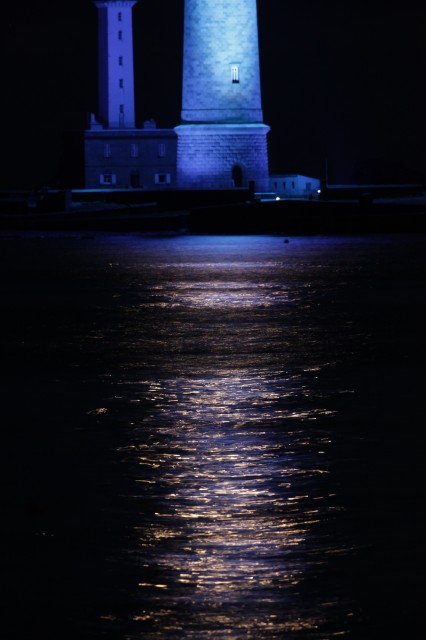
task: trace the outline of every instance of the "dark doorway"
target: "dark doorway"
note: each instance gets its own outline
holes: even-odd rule
[[[140,186],[140,176],[139,172],[132,172],[130,176],[130,182],[131,188],[139,188]]]
[[[235,189],[243,186],[243,173],[242,169],[240,165],[234,165],[232,169],[232,178]]]

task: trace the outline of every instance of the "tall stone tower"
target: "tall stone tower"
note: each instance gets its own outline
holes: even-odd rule
[[[132,9],[138,0],[95,0],[94,3],[99,11],[98,27],[99,49],[98,59],[99,69],[99,98],[98,115],[103,127],[116,129],[135,128],[135,122],[133,48],[132,17]]]
[[[183,75],[181,125],[175,128],[178,138],[177,179],[178,187],[192,189],[224,189],[247,186],[250,181],[254,181],[256,190],[268,190],[267,126],[262,123],[263,117],[261,101],[256,0],[185,0]]]

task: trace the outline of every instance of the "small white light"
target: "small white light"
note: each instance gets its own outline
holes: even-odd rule
[[[278,195],[275,200],[278,201],[280,201],[280,197]]]

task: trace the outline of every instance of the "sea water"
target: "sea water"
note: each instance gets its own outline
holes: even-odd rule
[[[24,233],[0,238],[2,341],[2,526],[1,569],[5,592],[1,622],[2,638],[192,640],[302,640],[422,638],[425,556],[424,414],[426,287],[425,237],[409,235],[283,237],[279,236],[170,236]]]

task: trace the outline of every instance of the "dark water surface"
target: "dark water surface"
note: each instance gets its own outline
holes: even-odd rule
[[[230,237],[188,236],[155,238],[138,235],[31,235],[1,237],[1,413],[2,521],[1,572],[4,591],[0,631],[4,639],[49,639],[238,640],[421,639],[425,637],[425,419],[426,237],[408,235],[352,237]]]

